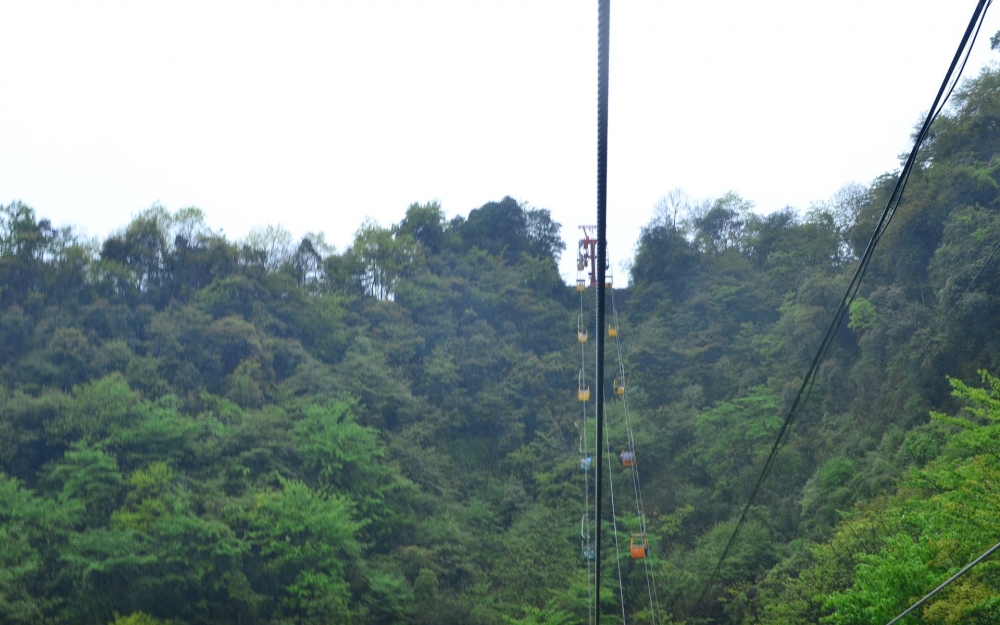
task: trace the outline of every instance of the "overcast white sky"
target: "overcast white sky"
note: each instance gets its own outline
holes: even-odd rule
[[[21,199],[58,225],[72,224],[100,238],[126,224],[134,213],[157,202],[172,210],[194,205],[207,212],[209,226],[239,238],[255,225],[282,223],[296,235],[320,230],[342,251],[366,215],[387,226],[400,220],[410,203],[438,199],[450,217],[508,195],[553,212],[569,247],[561,269],[571,279],[577,225],[596,221],[596,2],[591,0],[236,2],[57,2],[8,0],[0,4],[0,204]],[[616,263],[630,256],[641,226],[648,222],[656,201],[677,186],[700,199],[735,190],[765,213],[789,205],[802,209],[851,182],[865,183],[898,166],[898,155],[909,150],[909,132],[929,106],[977,1],[973,0],[770,0],[664,1],[612,0],[609,181],[609,253]],[[1000,14],[989,14],[966,75],[973,75],[993,56],[988,40],[1000,27]]]

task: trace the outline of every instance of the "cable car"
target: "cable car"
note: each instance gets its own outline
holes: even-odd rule
[[[582,343],[586,343],[588,340],[588,334],[587,329],[583,321],[583,314],[581,313],[578,317],[578,333],[577,331],[578,342]]]
[[[589,385],[585,385],[584,380],[583,374],[583,370],[581,369],[578,376],[578,400],[582,402],[588,402],[590,399],[590,392]]]
[[[605,287],[609,289],[612,288],[613,284],[613,278],[610,272],[605,275]]]
[[[624,395],[625,387],[624,381],[616,378],[613,382],[613,390],[615,395],[620,396]]]
[[[586,284],[584,279],[583,278],[579,278],[577,279],[576,290],[579,292],[584,292],[586,289]]]
[[[623,449],[620,454],[619,457],[621,464],[624,468],[634,467],[636,463],[636,456],[634,450],[630,449]]]
[[[618,326],[613,324],[609,323],[608,328],[608,336],[614,338],[618,336]]]
[[[580,467],[582,471],[587,472],[592,468],[592,456],[588,455],[580,459]]]
[[[632,534],[630,540],[630,554],[633,559],[645,559],[648,554],[648,543],[645,534]]]
[[[580,524],[581,542],[581,552],[582,558],[586,561],[596,561],[596,551],[594,545],[591,541],[589,529],[589,518],[586,512],[581,518]]]

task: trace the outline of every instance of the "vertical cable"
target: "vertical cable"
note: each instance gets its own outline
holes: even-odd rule
[[[585,531],[581,531],[585,541],[585,549],[594,549],[590,528],[590,501],[589,494],[590,470],[585,464],[584,468],[585,482],[585,512],[583,520]],[[590,585],[593,572],[593,563],[587,558],[588,617],[588,622],[593,625],[594,588]],[[586,408],[587,402],[581,402],[583,419],[582,424],[581,446],[580,450],[584,463],[590,452],[587,440],[587,413]],[[580,308],[577,331],[579,333],[581,327],[587,327],[583,320],[584,310],[584,294],[580,292]],[[583,378],[582,372],[585,372],[586,350],[585,343],[580,342],[581,356],[581,381]]]
[[[604,453],[604,347],[603,328],[605,317],[606,212],[607,208],[607,155],[610,15],[610,0],[598,0],[598,128],[597,217],[597,283],[595,287],[597,302],[596,334],[597,338],[596,357],[596,439],[598,453]],[[596,503],[596,564],[595,587],[597,599],[596,624],[600,625],[601,538],[602,528],[601,523],[603,464],[597,457]]]
[[[619,383],[623,385],[622,404],[628,449],[635,451],[636,445],[629,415],[628,386],[625,382],[626,378],[621,343],[621,329],[613,289],[610,294],[611,312],[614,326],[618,330],[614,342],[617,354]],[[639,527],[640,533],[648,539],[648,535],[638,469],[638,454],[636,453],[635,462],[631,468]],[[655,582],[655,574],[648,557],[649,551],[647,542],[647,558],[643,558],[650,609],[652,616],[652,625],[656,625],[656,616],[659,612],[659,605]]]
[[[610,448],[610,440],[606,438],[609,487],[611,509],[612,527],[615,544],[615,560],[617,567],[621,609],[622,613],[622,624],[626,625],[625,606],[620,552],[614,494],[613,483],[613,477],[611,469],[611,464],[613,455]]]

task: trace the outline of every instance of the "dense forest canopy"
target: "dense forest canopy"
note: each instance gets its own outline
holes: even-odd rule
[[[391,228],[366,222],[348,249],[336,254],[317,233],[296,241],[280,227],[266,227],[237,242],[209,228],[201,210],[150,208],[100,243],[59,228],[19,201],[0,208],[0,621],[7,623],[408,623],[557,624],[586,622],[589,598],[579,528],[584,499],[578,444],[579,294],[558,275],[556,262],[567,247],[549,213],[507,198],[448,220],[438,204],[413,204]],[[624,553],[607,561],[600,608],[613,619],[624,602],[628,623],[882,623],[994,543],[1000,514],[1000,379],[1000,258],[987,262],[1000,237],[1000,71],[990,68],[958,89],[952,110],[937,121],[894,220],[756,505],[705,601],[697,602],[895,181],[893,174],[845,188],[827,203],[762,215],[735,192],[703,203],[672,192],[640,234],[626,287],[614,289],[644,497],[656,603],[647,602],[645,569]],[[988,562],[921,609],[925,624],[1000,621],[1000,574]],[[617,448],[625,428],[609,406],[608,444]],[[620,540],[638,520],[620,512]]]

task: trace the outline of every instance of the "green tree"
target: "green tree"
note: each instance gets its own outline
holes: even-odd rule
[[[336,495],[324,495],[310,489],[302,482],[282,481],[281,490],[258,494],[249,516],[250,530],[246,539],[258,550],[268,577],[267,585],[276,586],[280,597],[279,614],[296,619],[302,623],[322,623],[331,620],[346,623],[352,620],[351,593],[345,577],[362,552],[355,537],[364,524],[354,520],[350,500]]]
[[[782,422],[779,412],[779,398],[765,387],[754,387],[746,397],[720,403],[696,416],[696,435],[699,442],[692,450],[697,462],[705,462],[704,469],[711,476],[715,496],[735,501],[748,496],[764,459]]]
[[[72,445],[63,457],[45,470],[45,480],[57,491],[59,502],[71,510],[77,508],[81,510],[84,524],[89,527],[105,526],[110,518],[112,511],[118,507],[125,486],[125,482],[115,458],[98,449],[92,448],[82,441]]]
[[[394,299],[396,282],[413,264],[421,262],[421,253],[419,247],[411,236],[402,232],[395,236],[392,230],[381,228],[373,222],[367,220],[356,233],[354,243],[344,256],[348,273],[348,279],[363,293],[380,301],[388,301]]]

